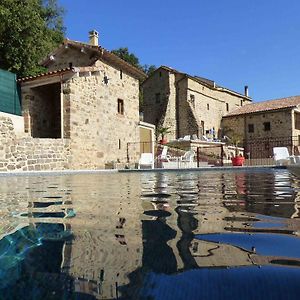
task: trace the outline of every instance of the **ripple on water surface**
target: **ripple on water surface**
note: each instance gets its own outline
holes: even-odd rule
[[[0,177],[0,299],[21,299],[23,295],[36,299],[62,299],[91,297],[101,299],[298,299],[300,288],[300,241],[299,202],[300,180],[284,170],[271,170],[242,171],[176,172],[158,172],[55,176],[33,177]]]

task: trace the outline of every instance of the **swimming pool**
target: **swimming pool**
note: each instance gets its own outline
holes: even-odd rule
[[[300,180],[285,170],[261,169],[232,171],[157,172],[85,174],[53,176],[32,176],[0,177],[0,299],[298,299],[300,291],[300,241],[299,202]]]

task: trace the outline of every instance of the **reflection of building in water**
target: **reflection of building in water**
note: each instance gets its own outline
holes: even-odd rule
[[[194,239],[190,245],[190,252],[194,259],[198,267],[224,267],[239,266],[252,265],[253,263],[249,255],[249,252],[234,246],[225,244],[221,244]]]
[[[86,185],[79,181],[73,183],[73,189],[72,198],[75,210],[79,213],[71,221],[74,238],[71,247],[70,259],[71,263],[67,273],[75,278],[75,291],[78,293],[83,293],[92,295],[98,299],[109,299],[116,298],[118,294],[118,287],[129,283],[128,274],[142,265],[142,235],[140,217],[142,210],[139,201],[141,193],[140,186],[139,177],[126,175],[116,177],[117,181],[112,178],[101,176],[97,177],[97,182],[91,182],[93,189],[91,193],[88,192]]]
[[[216,243],[195,239],[196,234],[235,232],[252,233],[262,232],[271,233],[288,233],[290,228],[299,228],[300,222],[291,222],[287,219],[268,218],[263,215],[276,215],[284,217],[292,217],[294,213],[295,197],[289,177],[284,172],[267,172],[215,172],[210,176],[206,173],[191,173],[177,174],[174,179],[170,174],[156,175],[157,182],[152,187],[152,191],[158,193],[167,193],[171,196],[166,199],[169,205],[175,209],[171,216],[166,219],[166,224],[177,232],[173,239],[166,242],[171,247],[176,258],[178,271],[201,267],[214,267],[243,266],[257,264],[268,264],[274,261],[274,257],[261,256],[250,250],[245,250],[233,245]],[[154,196],[153,201],[156,201]]]
[[[138,176],[122,175],[94,175],[51,177],[37,177],[10,179],[15,183],[0,187],[1,199],[6,199],[6,212],[17,217],[9,217],[8,224],[14,220],[18,223],[32,224],[38,231],[42,229],[44,235],[54,243],[59,239],[63,242],[54,246],[60,251],[56,258],[60,260],[59,270],[54,270],[68,277],[72,276],[74,281],[68,289],[75,290],[76,295],[88,295],[97,299],[106,299],[117,298],[117,287],[127,284],[129,280],[127,275],[142,265],[142,240],[140,216],[142,212],[140,204],[140,180]],[[51,225],[61,224],[62,230],[54,235]],[[73,239],[63,239],[67,236],[62,232],[72,230]],[[47,259],[43,256],[44,260],[39,260],[40,270],[46,263]],[[45,270],[39,276],[49,277]],[[32,268],[34,268],[34,262],[41,258],[37,255],[36,260],[32,260]],[[51,248],[50,244],[42,244],[46,247]],[[18,190],[17,194],[14,189]]]
[[[10,179],[10,185],[0,185],[0,195],[1,207],[7,216],[2,221],[9,234],[13,228],[7,226],[14,221],[19,223],[13,225],[30,223],[49,240],[44,245],[44,250],[35,250],[30,258],[33,270],[34,263],[39,269],[39,277],[50,278],[47,262],[38,258],[49,255],[45,249],[50,249],[50,243],[55,246],[55,271],[70,282],[77,295],[83,295],[98,299],[108,299],[128,296],[129,299],[138,299],[137,295],[145,277],[149,272],[170,274],[195,268],[208,267],[227,267],[277,263],[282,264],[288,260],[278,257],[263,256],[251,249],[245,250],[236,245],[206,240],[202,237],[209,233],[240,233],[246,236],[259,232],[293,234],[289,231],[300,231],[300,221],[289,219],[263,216],[267,214],[289,218],[295,215],[295,202],[298,198],[297,193],[292,192],[291,182],[285,173],[271,172],[267,175],[262,173],[224,172],[149,173],[140,174],[94,175],[56,177]],[[68,239],[67,233],[72,229],[73,239]]]

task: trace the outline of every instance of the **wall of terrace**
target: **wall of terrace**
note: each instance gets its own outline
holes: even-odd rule
[[[17,137],[11,118],[0,116],[0,171],[30,171],[53,170],[61,170],[69,168],[70,151],[69,146],[69,140],[55,139],[37,139],[24,135],[21,137]]]

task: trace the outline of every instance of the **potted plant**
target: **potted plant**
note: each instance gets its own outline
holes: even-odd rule
[[[233,144],[235,147],[235,156],[231,158],[233,167],[234,166],[243,166],[245,159],[245,157],[241,155],[239,155],[239,151],[238,147],[239,147],[241,141],[241,137],[237,135],[232,135],[231,140]]]
[[[239,151],[238,147],[241,146],[242,136],[230,130],[226,135],[227,139],[229,145],[233,145],[235,148],[235,156],[231,158],[232,164],[234,166],[243,166],[245,159],[245,157],[241,155],[239,155]]]
[[[165,144],[167,143],[167,139],[165,137],[166,134],[170,133],[169,127],[160,127],[158,128],[157,129],[157,135],[160,136],[161,136],[160,144]]]

